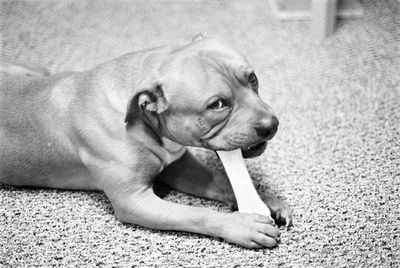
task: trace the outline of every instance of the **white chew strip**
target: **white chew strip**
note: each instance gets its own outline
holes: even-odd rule
[[[238,207],[238,212],[249,213],[256,213],[271,217],[270,211],[269,209],[260,198],[254,187],[243,158],[241,154],[241,150],[238,149],[233,151],[216,151],[220,158],[231,183],[236,199]]]

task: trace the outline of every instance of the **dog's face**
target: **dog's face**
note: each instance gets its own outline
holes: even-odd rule
[[[278,125],[278,121],[271,109],[258,95],[258,81],[255,73],[244,57],[230,47],[215,40],[203,40],[176,52],[160,66],[158,86],[153,96],[145,96],[138,99],[139,105],[145,104],[145,113],[149,122],[155,126],[162,135],[178,143],[189,146],[196,146],[214,150],[232,150],[240,148],[244,157],[252,157],[260,155],[265,149],[268,141],[275,135]]]

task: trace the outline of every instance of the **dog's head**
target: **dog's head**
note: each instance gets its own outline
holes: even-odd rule
[[[159,135],[166,137],[182,145],[202,147],[213,150],[232,150],[241,148],[244,157],[252,157],[260,155],[265,149],[267,142],[275,135],[278,125],[278,121],[272,110],[258,95],[258,81],[253,69],[243,56],[228,45],[214,39],[201,39],[174,50],[162,59],[157,69],[142,84],[140,90],[136,91],[129,104],[125,121],[131,124],[134,117],[140,114],[142,118],[148,122]]]

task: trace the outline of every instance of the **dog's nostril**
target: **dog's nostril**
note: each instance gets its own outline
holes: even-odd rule
[[[258,136],[262,138],[268,138],[272,133],[273,132],[271,128],[269,127],[256,127],[255,129]]]

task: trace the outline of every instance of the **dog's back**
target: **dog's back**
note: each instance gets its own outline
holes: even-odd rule
[[[59,74],[50,76],[48,72],[41,69],[36,70],[19,65],[1,62],[0,67],[0,149],[0,181],[9,184],[15,185],[16,180],[14,178],[18,177],[19,185],[29,185],[29,179],[33,176],[43,176],[48,177],[50,173],[54,171],[54,167],[60,164],[60,154],[64,154],[54,137],[59,136],[49,132],[49,128],[41,118],[44,118],[48,112],[49,106],[47,102],[51,97],[51,86],[63,77],[68,76],[68,73]],[[52,166],[53,171],[45,169]],[[65,165],[68,165],[68,161],[65,161]]]
[[[0,61],[0,73],[11,74],[9,75],[29,76],[38,77],[45,76],[49,76],[50,72],[44,68],[40,67],[31,67],[21,64],[12,63],[3,61]]]

